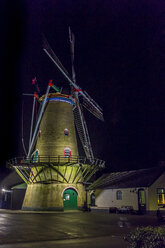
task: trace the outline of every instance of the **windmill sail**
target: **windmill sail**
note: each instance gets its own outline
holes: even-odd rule
[[[83,98],[83,102],[82,105],[97,118],[101,120],[102,121],[104,121],[102,110],[98,104],[92,99],[86,91],[84,91],[84,93],[90,101],[90,102],[86,100],[86,98]],[[94,106],[97,106],[97,108],[92,107]],[[90,104],[91,102],[94,104]]]
[[[71,30],[69,26],[69,35],[70,45],[71,57],[72,71],[72,78],[73,82],[76,82],[76,76],[74,66],[74,51],[75,41],[75,37],[73,33],[72,34]]]
[[[47,41],[45,37],[43,35],[43,49],[45,52],[55,64],[65,77],[69,82],[70,84],[75,90],[76,91],[83,97],[85,103],[84,105],[87,109],[88,110],[98,118],[101,120],[103,120],[103,116],[101,108],[96,104],[92,98],[89,98],[89,96],[83,92],[81,88],[72,80],[69,74],[51,48]]]
[[[92,160],[94,157],[91,145],[90,140],[86,123],[81,107],[81,106],[78,102],[78,106],[74,109],[74,118],[77,131],[85,153],[88,159]]]
[[[77,106],[74,110],[74,118],[77,131],[79,136],[85,153],[87,158],[91,160],[94,158],[89,136],[87,126],[85,120],[80,103],[79,102],[79,96],[78,92],[74,92],[73,88],[73,94],[75,97],[77,101]],[[72,74],[72,79],[75,84],[76,81],[76,75],[74,67],[74,53],[75,37],[70,28],[69,26],[69,36],[70,46],[71,56]]]
[[[84,99],[83,100],[83,104],[82,105],[91,113],[97,118],[101,120],[101,121],[105,121],[104,120],[102,113],[101,113],[95,110],[97,109],[93,108],[94,107],[90,105],[89,102]]]
[[[69,74],[60,61],[54,52],[51,48],[44,35],[43,38],[43,49],[45,52],[56,65],[58,68],[69,81],[71,84],[72,80]]]

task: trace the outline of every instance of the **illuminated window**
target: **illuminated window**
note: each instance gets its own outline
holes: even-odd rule
[[[122,193],[119,189],[116,193],[116,199],[118,200],[122,200]]]
[[[163,205],[161,204],[165,204],[165,189],[163,188],[158,188],[157,190],[158,200],[158,204]]]
[[[64,157],[71,157],[71,149],[67,147],[64,149]]]
[[[69,135],[69,131],[66,127],[64,130],[64,135],[67,136]]]

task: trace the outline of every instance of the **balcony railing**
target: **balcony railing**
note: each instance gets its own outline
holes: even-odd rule
[[[51,183],[55,182],[62,183],[84,183],[88,182],[93,175],[95,173],[99,170],[105,167],[105,163],[103,160],[95,159],[88,159],[85,157],[76,156],[72,157],[56,156],[38,156],[37,159],[32,158],[20,157],[14,158],[8,161],[7,162],[7,166],[16,170],[20,177],[27,183]],[[63,166],[63,168],[60,167]]]
[[[18,166],[27,166],[32,167],[35,165],[42,166],[42,164],[50,164],[48,163],[55,164],[59,164],[57,165],[62,166],[65,164],[83,164],[96,165],[102,168],[106,167],[105,166],[105,161],[95,158],[89,158],[78,156],[74,156],[68,157],[62,156],[58,155],[60,156],[39,156],[35,159],[36,158],[18,157],[16,157],[11,159],[7,161],[7,167]]]

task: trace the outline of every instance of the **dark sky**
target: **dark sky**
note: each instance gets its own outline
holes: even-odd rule
[[[22,93],[33,93],[31,79],[36,75],[42,95],[46,90],[48,80],[52,78],[57,86],[67,86],[65,80],[42,50],[41,43],[41,34],[44,33],[53,49],[67,70],[71,71],[68,35],[68,27],[70,25],[76,37],[75,54],[75,65],[78,84],[89,93],[104,110],[105,123],[101,123],[91,115],[85,112],[95,156],[107,161],[106,165],[109,170],[118,170],[142,168],[157,165],[159,160],[165,160],[165,83],[165,48],[165,0],[130,0],[97,0],[93,1],[85,0],[57,0],[35,0],[18,1],[2,0],[0,17],[1,31],[1,56],[0,60],[1,70],[1,146],[1,168],[5,168],[5,161],[24,152],[21,146],[21,108],[24,100],[24,128],[25,142],[29,131],[29,125],[28,121],[31,117],[31,110],[32,98],[22,97]]]

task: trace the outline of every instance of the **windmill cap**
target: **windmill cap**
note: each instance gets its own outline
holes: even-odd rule
[[[71,95],[66,95],[56,92],[58,93],[49,93],[47,99],[47,101],[52,102],[63,102],[68,103],[74,105],[74,100]],[[39,100],[41,102],[44,100],[45,96],[46,95],[44,95],[40,97]]]

